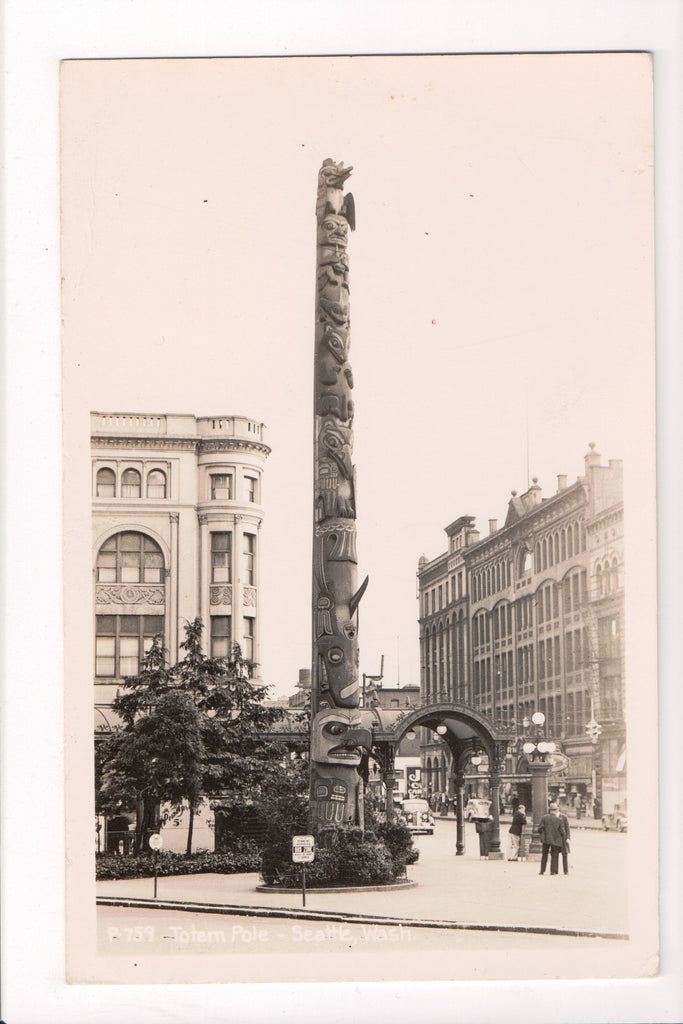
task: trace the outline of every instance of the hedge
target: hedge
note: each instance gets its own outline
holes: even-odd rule
[[[159,852],[156,862],[156,871],[159,876],[163,876],[205,873],[222,873],[227,874],[259,871],[261,855],[259,847],[251,841],[241,839],[232,849],[219,852],[201,851],[192,855],[170,852]],[[105,853],[96,855],[96,879],[102,880],[150,877],[155,874],[155,859],[153,854],[148,853],[133,855],[117,855]]]

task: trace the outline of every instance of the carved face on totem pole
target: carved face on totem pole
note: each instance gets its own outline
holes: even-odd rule
[[[319,519],[334,517],[355,518],[354,481],[354,470],[351,458],[352,433],[349,427],[344,427],[332,416],[328,416],[323,422],[319,437],[319,450],[317,472],[317,487],[316,502]]]
[[[315,825],[357,823],[362,819],[362,787],[358,769],[364,751],[370,752],[372,744],[372,732],[363,726],[360,709],[322,709],[314,716],[311,727],[311,809]]]
[[[356,637],[357,628],[354,620],[348,619],[342,628],[342,635],[325,636],[318,639],[318,675],[321,698],[321,704],[326,703],[333,706],[350,708],[358,706],[360,692],[359,677],[359,658]]]
[[[351,396],[353,385],[352,371],[347,359],[347,338],[343,330],[336,330],[326,323],[316,349],[316,413],[321,416],[332,415],[342,421],[347,421],[353,416],[353,402]]]
[[[360,764],[363,751],[370,752],[372,745],[372,734],[368,729],[363,727],[361,712],[357,707],[347,709],[332,709],[322,710],[315,715],[312,724],[312,734],[311,757],[315,764],[356,766]]]
[[[319,247],[337,247],[341,246],[345,249],[348,243],[348,235],[349,227],[348,222],[344,216],[333,214],[327,214],[323,219],[318,228],[317,239]]]

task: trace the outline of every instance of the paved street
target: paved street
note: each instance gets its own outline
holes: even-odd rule
[[[222,916],[216,914],[105,906],[98,908],[98,951],[103,955],[252,954],[260,952],[287,954],[302,952],[369,953],[443,951],[508,949],[510,944],[510,933],[490,931],[448,930],[397,925],[360,924],[303,920],[291,918],[271,919],[243,916]],[[573,950],[594,950],[596,956],[604,955],[611,940],[596,938],[567,938],[559,935],[525,934],[523,938],[524,949],[549,951],[566,949],[569,941]]]
[[[628,836],[592,828],[572,831],[569,875],[539,877],[538,862],[480,861],[475,825],[466,825],[466,856],[455,857],[456,821],[437,818],[435,835],[415,837],[421,852],[419,862],[408,869],[409,878],[418,883],[416,887],[400,891],[329,893],[307,892],[307,910],[329,913],[361,914],[405,920],[445,921],[513,928],[532,927],[621,934],[629,932],[626,899],[626,855]],[[162,900],[266,909],[278,908],[301,910],[301,893],[260,893],[255,890],[259,880],[256,874],[160,877],[157,896]],[[98,896],[152,898],[152,883],[149,879],[98,882]],[[508,829],[504,824],[501,834],[505,844]]]

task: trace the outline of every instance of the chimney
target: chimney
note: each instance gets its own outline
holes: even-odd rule
[[[585,456],[585,463],[586,473],[591,468],[599,466],[601,457],[599,453],[595,452],[595,443],[591,442],[589,445],[589,451]]]
[[[567,486],[567,475],[561,474],[557,476],[558,486],[558,492],[563,491]]]
[[[533,507],[541,503],[541,488],[538,484],[538,477],[532,477],[532,485],[527,491],[525,496],[527,500],[527,507]]]
[[[497,519],[488,519],[489,527],[489,533],[492,534],[497,531]]]

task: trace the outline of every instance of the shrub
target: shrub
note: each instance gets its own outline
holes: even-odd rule
[[[396,877],[402,876],[405,872],[406,865],[415,863],[419,857],[419,850],[414,847],[412,834],[405,824],[395,821],[390,822],[384,821],[377,825],[376,830],[379,838],[389,850],[391,856]]]
[[[389,847],[372,832],[364,833],[360,828],[351,826],[335,826],[322,829],[317,836],[315,860],[306,866],[307,885],[311,888],[379,884],[391,883],[397,876],[394,858]],[[262,877],[267,884],[277,884],[286,887],[298,887],[301,883],[301,866],[291,862],[291,838],[278,840],[264,847],[261,869]],[[405,860],[401,864],[400,874],[405,870]]]
[[[222,873],[226,874],[257,871],[260,863],[260,852],[256,844],[246,840],[241,840],[230,849],[219,852],[200,851],[191,855],[169,852],[159,852],[156,863],[157,875],[162,876],[202,873]],[[101,880],[148,877],[154,876],[155,862],[154,855],[149,853],[126,856],[108,854],[97,854],[96,859],[96,879]]]

